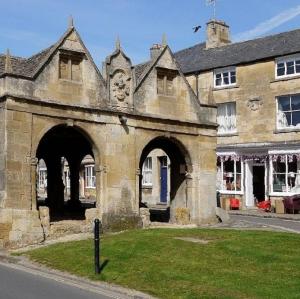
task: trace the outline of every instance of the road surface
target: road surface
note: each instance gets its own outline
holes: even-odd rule
[[[270,227],[279,229],[296,233],[300,233],[300,221],[288,220],[277,218],[267,218],[251,216],[241,215],[236,215],[230,214],[230,218],[235,221],[241,221],[246,222],[250,224],[257,225],[265,225]]]
[[[90,287],[74,283],[63,282],[62,278],[60,282],[54,279],[42,276],[34,271],[20,270],[17,265],[7,265],[1,262],[0,265],[0,299],[70,299],[102,299],[123,298],[118,296],[109,296],[101,294],[101,291],[95,290],[91,292],[89,288]]]

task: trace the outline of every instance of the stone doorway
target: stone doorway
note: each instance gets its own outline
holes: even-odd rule
[[[157,137],[147,144],[142,153],[139,166],[141,173],[139,183],[139,201],[141,209],[148,209],[150,213],[150,222],[182,222],[178,217],[185,218],[183,222],[189,222],[188,195],[188,175],[191,171],[191,164],[189,156],[183,145],[179,143],[176,139],[164,137]],[[162,192],[162,174],[166,176],[165,179],[166,192],[164,200],[161,200]],[[164,170],[163,174],[162,169]]]
[[[39,163],[43,165],[43,172],[38,171],[37,182],[37,207],[44,206],[49,207],[50,221],[69,220],[81,220],[85,219],[85,210],[96,206],[96,177],[94,169],[95,165],[92,144],[86,136],[76,127],[64,125],[54,127],[50,130],[42,137],[37,150],[37,156]],[[42,193],[40,186],[41,182],[40,173],[46,177],[44,184],[44,193],[46,197],[42,199],[38,196]],[[85,195],[87,189],[92,190],[93,196],[89,196],[87,201],[81,194]],[[46,175],[44,174],[46,168]]]

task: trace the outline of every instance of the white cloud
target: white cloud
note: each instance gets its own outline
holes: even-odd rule
[[[300,15],[300,4],[296,7],[290,8],[275,16],[259,24],[254,28],[250,30],[236,34],[233,38],[234,41],[242,41],[252,39],[260,36],[287,22],[293,19],[299,15]]]

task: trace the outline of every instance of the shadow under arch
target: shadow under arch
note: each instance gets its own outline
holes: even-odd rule
[[[65,124],[57,125],[48,130],[41,139],[36,150],[36,156],[38,160],[43,159],[47,166],[47,195],[46,204],[50,210],[50,216],[51,220],[70,219],[84,219],[84,209],[81,204],[79,196],[80,197],[79,175],[81,162],[85,156],[90,155],[95,161],[99,161],[99,155],[94,143],[88,134],[81,128],[77,126],[69,126]],[[68,165],[70,176],[70,193],[69,200],[66,202],[64,194],[65,194],[65,181],[63,180],[64,166],[63,162],[66,158]]]
[[[186,208],[188,204],[187,180],[188,174],[192,172],[192,163],[190,155],[184,145],[176,138],[162,136],[152,139],[144,148],[141,154],[139,164],[139,168],[142,172],[139,179],[139,201],[140,207],[148,207],[150,210],[150,219],[153,221],[158,221],[167,222],[175,220],[174,212],[177,207]],[[170,185],[168,189],[170,201],[165,205],[165,209],[162,209],[162,206],[153,204],[154,200],[160,204],[160,200],[157,198],[152,201],[151,205],[143,201],[144,186],[143,185],[143,165],[148,155],[156,149],[160,149],[166,153],[170,161],[169,172],[170,177],[169,179]],[[148,187],[147,193],[154,191],[154,183],[158,181],[158,180],[153,178],[152,189]],[[152,173],[152,176],[160,176],[160,180],[162,180],[162,172],[156,174]],[[155,156],[156,161],[153,162],[156,164],[157,160]],[[160,195],[161,197],[161,190]]]

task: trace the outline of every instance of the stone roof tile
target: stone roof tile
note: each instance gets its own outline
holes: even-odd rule
[[[265,37],[247,41],[229,44],[224,46],[208,49],[205,48],[205,43],[201,43],[189,48],[179,51],[174,54],[176,59],[180,65],[182,70],[185,74],[200,71],[209,70],[233,65],[244,64],[256,61],[269,59],[294,53],[300,52],[300,29],[291,31]]]

